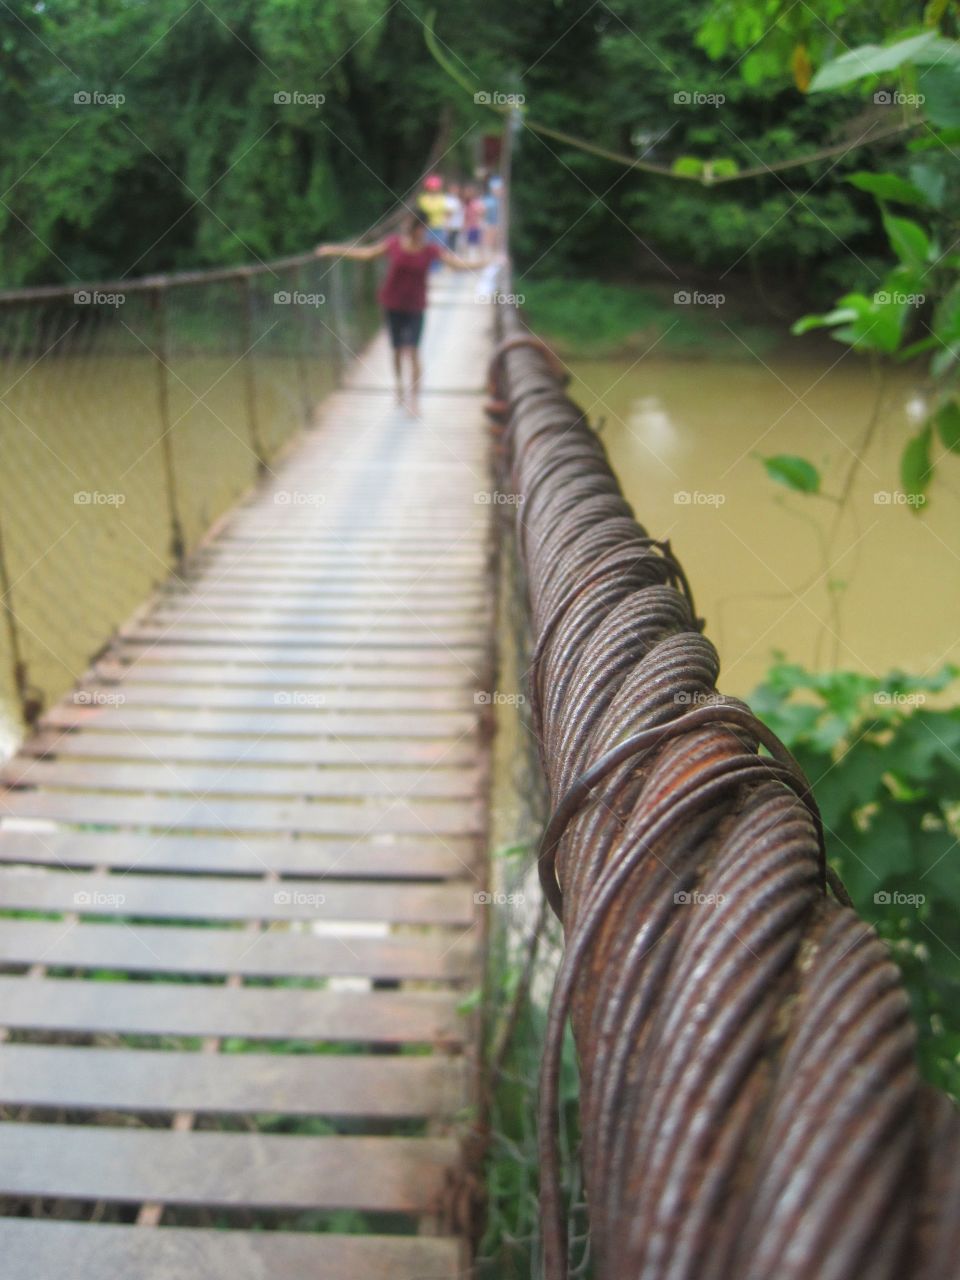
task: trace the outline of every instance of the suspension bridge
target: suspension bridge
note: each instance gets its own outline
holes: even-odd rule
[[[484,697],[492,676],[490,462],[481,395],[492,313],[474,302],[474,282],[444,280],[434,291],[422,416],[413,420],[392,405],[389,351],[382,337],[360,352],[308,435],[265,466],[262,480],[118,632],[72,692],[48,708],[2,776],[0,1044],[0,1190],[6,1198],[0,1242],[7,1277],[168,1275],[452,1277],[463,1273],[471,1198],[455,1122],[477,1104],[477,1019],[457,1006],[481,980],[488,740]],[[329,1231],[254,1230],[295,1214],[328,1215]],[[335,1229],[352,1214],[364,1213],[381,1228],[363,1235]]]
[[[441,275],[433,283],[421,419],[393,407],[386,340],[374,337],[364,277],[299,258],[258,271],[128,283],[126,300],[80,325],[57,290],[5,296],[0,316],[12,382],[2,400],[7,484],[43,446],[60,464],[0,517],[5,677],[30,730],[3,771],[0,801],[0,1241],[6,1277],[354,1277],[429,1280],[469,1276],[481,1196],[485,1048],[472,994],[483,985],[498,556],[516,554],[516,586],[529,632],[531,716],[550,802],[539,859],[544,898],[560,917],[566,940],[543,1053],[540,1118],[545,1275],[563,1277],[570,1257],[556,1112],[563,1027],[572,1025],[580,1062],[584,1176],[596,1275],[605,1277],[947,1280],[960,1247],[960,1127],[952,1103],[922,1085],[914,1062],[912,1021],[897,971],[826,868],[822,827],[806,779],[745,705],[716,691],[719,665],[674,552],[638,525],[581,410],[565,395],[557,366],[515,319],[475,300],[473,282]],[[39,357],[54,368],[81,435],[33,440]],[[97,412],[115,395],[130,427],[107,456],[92,456]],[[38,604],[28,589],[39,530],[63,588]],[[82,607],[93,593],[121,614],[105,645]],[[100,558],[112,540],[126,549],[124,581],[106,582]],[[515,540],[495,537],[497,496],[514,496]]]

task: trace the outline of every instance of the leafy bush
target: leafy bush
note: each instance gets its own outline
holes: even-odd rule
[[[525,315],[532,329],[548,340],[563,357],[571,359],[605,357],[646,351],[655,343],[658,355],[706,356],[712,359],[741,360],[766,353],[782,339],[775,326],[746,319],[735,304],[728,301],[721,307],[677,305],[673,287],[645,287],[605,283],[589,278],[528,278],[523,281]]]
[[[751,706],[793,752],[812,783],[825,825],[828,857],[844,882],[859,912],[879,930],[900,967],[918,1019],[920,1065],[928,1080],[958,1096],[960,1086],[960,708],[941,708],[937,697],[958,674],[952,667],[925,678],[894,672],[882,679],[844,670],[817,674],[780,660],[751,698]]]

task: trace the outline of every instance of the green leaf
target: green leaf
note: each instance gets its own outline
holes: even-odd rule
[[[714,179],[732,177],[736,175],[739,171],[739,165],[737,161],[731,158],[721,157],[710,161],[709,166],[711,174]]]
[[[925,162],[915,162],[910,167],[909,173],[912,184],[921,191],[927,203],[933,207],[938,209],[942,207],[946,188],[946,175],[937,167],[933,164]]]
[[[935,312],[933,330],[939,341],[945,345],[949,346],[960,342],[960,284],[955,284],[946,294],[938,304]]]
[[[810,493],[819,493],[821,481],[820,473],[814,465],[805,459],[797,456],[782,454],[760,458],[770,477],[777,482],[795,491]]]
[[[825,314],[817,315],[812,314],[802,317],[791,326],[791,333],[795,335],[801,335],[815,328],[831,326],[842,323],[846,323],[857,318],[858,311],[848,308],[840,308]]]
[[[823,317],[808,317],[794,325],[792,332],[797,333],[819,325],[842,325],[834,330],[833,337],[861,351],[873,350],[889,354],[896,352],[901,342],[910,305],[907,299],[916,292],[912,286],[916,280],[916,274],[910,274],[912,269],[897,266],[890,274],[883,289],[877,291],[872,298],[860,293],[850,293],[839,299],[837,309]]]
[[[946,904],[955,904],[960,896],[960,877],[958,873],[956,841],[949,829],[921,831],[917,833],[918,860],[923,868],[920,883],[921,891],[926,890],[928,897],[934,892],[942,895]]]
[[[901,782],[928,783],[936,776],[939,761],[953,766],[953,785],[943,792],[943,799],[953,799],[960,788],[960,772],[956,768],[957,753],[960,748],[960,710],[935,711],[922,708],[902,718],[891,741],[884,746],[885,765]]]
[[[853,83],[865,77],[896,69],[906,62],[917,62],[928,56],[941,45],[953,45],[951,41],[942,40],[937,32],[929,31],[885,47],[869,44],[858,47],[825,64],[814,76],[809,88],[810,93],[834,89]]]
[[[952,453],[960,453],[960,403],[955,399],[951,399],[942,404],[934,415],[933,420],[938,434],[944,446]]]
[[[683,176],[691,176],[698,177],[703,174],[704,166],[703,161],[697,157],[687,156],[682,156],[675,159],[671,167],[673,173]]]
[[[916,860],[911,831],[902,811],[892,802],[881,806],[880,810],[874,815],[869,828],[869,865],[878,878],[880,884],[897,876],[916,872]]]
[[[880,199],[885,199],[900,203],[925,205],[928,201],[923,191],[913,183],[892,173],[879,173],[857,172],[846,180],[859,189],[866,191]]]
[[[937,352],[931,362],[930,371],[935,378],[941,378],[960,358],[960,344],[955,343]]]
[[[476,1011],[482,1005],[482,991],[479,987],[475,987],[465,994],[457,1004],[457,1012],[462,1015],[466,1016]]]
[[[960,128],[943,128],[936,130],[929,126],[926,132],[907,143],[907,150],[911,152],[932,152],[940,153],[945,148],[955,148],[960,145]]]
[[[929,423],[907,443],[902,454],[900,466],[902,487],[906,494],[919,497],[925,494],[930,482],[932,471],[930,456],[930,450],[932,439],[932,428]],[[910,504],[915,514],[920,510],[921,503]]]
[[[916,356],[939,346],[937,338],[931,336],[919,340],[902,349],[898,354],[898,359],[902,361],[908,361]]]
[[[954,39],[944,38],[939,38],[935,42],[920,49],[910,60],[921,66],[947,65],[945,66],[960,65],[960,42]]]
[[[925,100],[922,105],[924,114],[929,121],[938,128],[947,128],[960,126],[960,67],[953,65],[938,65],[929,68],[921,73],[918,80],[920,93]]]
[[[931,254],[931,241],[921,226],[912,220],[884,213],[883,223],[892,247],[901,261],[908,266],[920,266],[927,262]]]

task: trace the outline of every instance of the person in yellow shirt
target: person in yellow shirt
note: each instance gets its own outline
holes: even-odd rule
[[[441,248],[447,248],[445,230],[447,215],[447,198],[443,191],[443,179],[437,175],[429,175],[424,182],[424,188],[419,197],[417,203],[426,220],[430,239],[439,244]]]

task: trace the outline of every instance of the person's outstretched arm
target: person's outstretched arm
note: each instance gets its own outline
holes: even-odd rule
[[[469,261],[448,250],[442,250],[439,255],[439,259],[445,264],[456,270],[473,271],[484,269],[502,260],[500,257],[491,256],[475,261]]]
[[[363,261],[372,260],[384,255],[387,250],[387,241],[385,240],[376,244],[367,246],[326,244],[317,246],[314,251],[315,257],[339,257]]]

